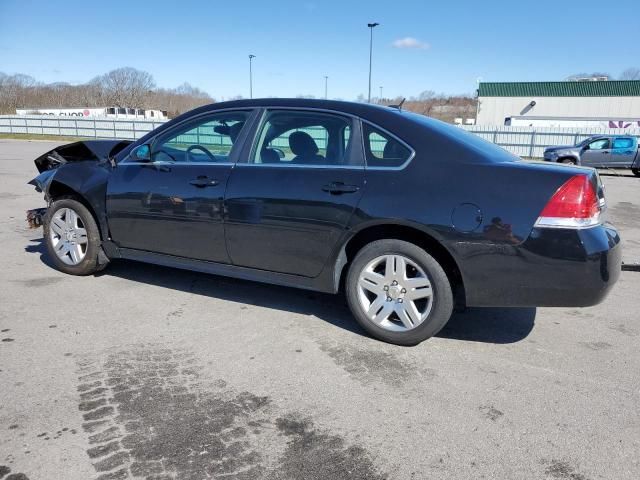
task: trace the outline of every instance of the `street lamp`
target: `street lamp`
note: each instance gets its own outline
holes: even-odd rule
[[[368,97],[368,103],[371,103],[371,86],[372,64],[372,48],[373,34],[373,30],[377,25],[378,27],[379,23],[368,23],[367,25],[370,29],[370,49],[369,70],[369,74]]]
[[[251,54],[249,54],[249,70],[250,90],[250,98],[253,98],[252,77],[252,59],[256,57],[255,55]]]
[[[328,97],[328,76],[325,75],[324,77],[325,81],[325,86],[324,95],[325,101]]]

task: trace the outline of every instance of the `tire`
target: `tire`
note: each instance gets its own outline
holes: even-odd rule
[[[639,168],[635,168],[631,170],[633,171],[632,172],[635,176],[640,177],[640,170]]]
[[[452,289],[446,273],[437,261],[423,249],[409,242],[391,239],[373,241],[359,251],[349,268],[345,285],[346,295],[349,306],[357,322],[373,337],[389,343],[405,346],[413,346],[435,335],[446,325],[452,314],[454,305]],[[376,322],[369,315],[378,317]],[[394,277],[400,281],[390,281]],[[426,297],[418,299],[422,295]]]
[[[101,243],[98,227],[92,214],[83,204],[71,197],[64,197],[54,201],[48,208],[43,222],[44,238],[49,256],[57,269],[65,273],[73,275],[89,275],[103,269],[105,265],[98,264],[98,255]],[[75,213],[77,220],[72,216],[69,212]],[[86,236],[81,235],[84,229]],[[68,234],[72,238],[67,238]]]
[[[575,159],[571,158],[566,158],[559,160],[559,163],[570,165],[576,165],[577,163]]]

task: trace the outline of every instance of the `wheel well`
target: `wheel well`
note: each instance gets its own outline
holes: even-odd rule
[[[457,263],[445,247],[431,236],[415,228],[399,225],[378,225],[361,230],[349,240],[345,247],[346,263],[342,269],[340,281],[340,289],[344,288],[344,282],[349,266],[359,251],[365,246],[373,241],[385,239],[395,239],[410,242],[422,248],[435,258],[445,271],[452,287],[455,301],[459,305],[465,305],[465,292],[461,273]]]
[[[72,197],[81,203],[87,208],[94,218],[102,239],[102,231],[99,219],[97,216],[95,211],[89,202],[79,192],[64,184],[59,182],[53,181],[49,187],[48,192],[51,201],[54,201],[62,197]]]

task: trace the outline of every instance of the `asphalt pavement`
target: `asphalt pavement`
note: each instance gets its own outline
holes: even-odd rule
[[[411,349],[388,345],[367,337],[351,318],[342,297],[254,283],[129,262],[115,262],[98,276],[74,277],[53,270],[45,252],[41,231],[26,228],[25,210],[43,206],[42,196],[26,183],[37,174],[32,159],[53,147],[50,142],[0,140],[0,467],[1,480],[207,479],[490,479],[640,479],[640,314],[640,272],[626,271],[606,301],[592,308],[471,309],[455,315],[440,336]],[[640,262],[640,177],[604,174],[610,217],[623,236],[625,263]]]

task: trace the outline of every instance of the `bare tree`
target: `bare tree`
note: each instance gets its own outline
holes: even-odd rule
[[[93,82],[97,83],[103,90],[104,97],[109,105],[121,107],[141,108],[145,104],[145,100],[151,90],[156,86],[152,76],[147,72],[141,71],[131,67],[124,67],[109,72],[101,76],[96,78]]]
[[[174,116],[194,108],[214,101],[207,93],[186,83],[174,89],[156,89],[152,77],[149,73],[130,68],[121,68],[97,77],[85,84],[75,85],[64,83],[43,84],[26,75],[10,75],[0,72],[0,114],[14,114],[17,107],[36,110],[40,108],[103,107],[147,108],[165,110]]]
[[[622,72],[620,76],[620,80],[640,80],[640,68],[639,68],[631,67],[633,68],[629,68]]]

